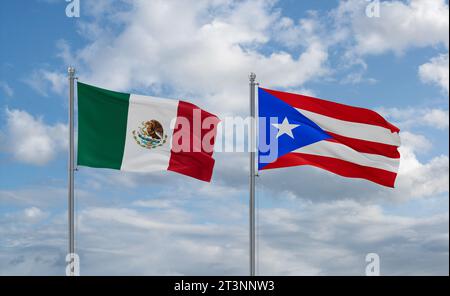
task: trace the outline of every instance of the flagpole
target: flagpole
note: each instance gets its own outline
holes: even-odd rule
[[[255,146],[256,142],[255,129],[256,116],[255,95],[255,88],[256,84],[255,81],[256,77],[255,73],[250,73],[249,77],[250,85],[250,114],[251,116],[250,133],[250,194],[249,208],[250,224],[249,222],[250,230],[250,276],[256,276],[256,242],[255,203],[255,175],[256,177],[255,168]]]
[[[74,208],[74,142],[74,83],[76,78],[75,75],[75,68],[69,66],[68,70],[69,88],[69,153],[68,176],[68,219],[69,241],[69,252],[71,260],[69,263],[71,267],[70,270],[70,275],[74,277],[75,273],[73,261],[73,254],[75,254],[75,231]]]

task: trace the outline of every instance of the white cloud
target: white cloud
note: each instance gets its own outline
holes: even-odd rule
[[[261,229],[261,264],[260,269],[270,274],[305,275],[351,274],[358,275],[363,275],[365,266],[363,262],[366,254],[372,252],[378,253],[382,259],[382,275],[432,274],[437,271],[446,273],[447,264],[442,265],[437,258],[442,257],[445,261],[448,256],[448,215],[437,215],[427,218],[416,218],[404,217],[385,213],[381,207],[373,205],[362,205],[353,201],[343,200],[323,203],[303,203],[294,204],[291,200],[292,209],[283,208],[265,209],[260,212]],[[413,267],[409,263],[403,268],[399,262],[405,260],[414,265],[419,262],[412,263],[409,258],[415,258],[414,251],[422,252],[427,259],[423,261],[424,265],[420,268]],[[430,250],[429,242],[440,246],[435,249],[436,253]],[[433,252],[437,257],[430,256]]]
[[[432,58],[429,63],[424,64],[419,67],[419,75],[422,81],[426,83],[434,84],[440,87],[448,94],[449,92],[449,57],[448,53]],[[448,120],[448,114],[447,116],[447,122]]]
[[[3,131],[2,141],[0,150],[8,152],[13,155],[16,160],[20,162],[36,165],[45,165],[54,158],[59,151],[64,150],[68,147],[68,131],[66,125],[59,123],[52,125],[45,124],[41,118],[36,118],[25,111],[14,109],[5,109],[6,119],[6,125]]]
[[[49,214],[39,208],[35,207],[28,207],[30,208],[26,208],[23,210],[23,218],[27,221],[33,223],[39,222],[48,217]],[[20,220],[22,217],[19,217]]]
[[[112,36],[108,32],[108,26],[104,26],[102,34],[76,53],[74,58],[81,68],[80,77],[87,82],[118,90],[143,89],[151,88],[154,93],[164,89],[175,89],[173,96],[202,100],[214,109],[220,105],[218,112],[242,112],[242,101],[246,100],[248,73],[252,71],[257,73],[259,81],[266,86],[272,86],[296,88],[313,79],[327,74],[326,62],[328,58],[327,45],[319,38],[315,38],[313,29],[303,44],[304,50],[295,56],[284,51],[274,50],[265,52],[260,48],[276,37],[271,35],[273,28],[280,20],[279,11],[274,9],[272,0],[222,1],[211,0],[205,1],[133,1],[127,13],[122,13],[120,18],[108,18],[101,21],[111,25],[119,23],[124,26],[120,34]],[[70,56],[64,48],[63,55]]]
[[[343,84],[353,84],[351,85],[364,83],[367,84],[375,84],[379,81],[373,78],[369,78],[365,77],[365,75],[366,67],[362,69],[358,70],[348,74],[341,82]]]
[[[449,125],[449,112],[447,111],[442,110],[438,109],[433,109],[431,110],[425,114],[423,119],[428,125],[436,127],[440,129],[448,129]]]
[[[92,21],[82,21],[79,26],[81,34],[89,40],[88,45],[74,53],[70,52],[68,45],[64,40],[58,43],[65,64],[78,64],[81,78],[87,82],[118,90],[147,89],[154,93],[171,91],[173,96],[188,98],[195,101],[203,101],[213,108],[219,104],[224,113],[241,111],[241,102],[245,100],[247,72],[256,72],[261,83],[269,87],[299,88],[306,82],[328,74],[328,49],[337,44],[347,44],[351,50],[342,56],[352,63],[361,64],[358,54],[380,54],[389,51],[400,53],[412,47],[422,47],[442,45],[448,47],[448,6],[444,0],[412,1],[382,1],[381,18],[368,18],[364,12],[368,1],[358,0],[342,1],[337,9],[333,10],[334,23],[322,23],[320,14],[311,11],[305,18],[297,20],[282,16],[272,0],[223,1],[208,0],[200,2],[191,1],[137,1],[130,3],[99,1],[85,1]],[[364,77],[365,68],[343,78],[343,83],[376,83],[375,79]],[[262,47],[272,41],[283,48],[295,49],[294,54]],[[120,33],[115,35],[111,33],[113,25],[123,28]]]
[[[285,17],[281,17],[274,25],[274,39],[281,43],[280,44],[293,49],[297,48],[300,46],[307,46],[313,42],[317,42],[320,37],[319,35],[322,35],[324,30],[323,26],[320,24],[319,17],[316,12],[309,12],[309,16],[306,18],[298,20],[298,23],[295,23],[291,18]],[[321,41],[325,43],[331,44],[334,36],[329,39]]]
[[[30,208],[35,207],[49,207],[50,204],[56,207],[65,205],[61,203],[61,196],[67,195],[67,189],[63,188],[44,187],[40,186],[27,189],[28,188],[23,188],[12,190],[0,190],[0,201],[2,205],[15,206],[15,207],[20,206],[24,207],[25,206]]]
[[[434,157],[427,163],[421,163],[417,158],[414,152],[408,147],[401,147],[400,152],[402,156],[399,171],[398,179],[396,185],[398,188],[396,195],[399,201],[403,201],[415,198],[428,197],[439,194],[448,194],[449,182],[449,158],[447,155],[443,155]]]
[[[152,199],[148,200],[138,200],[133,202],[132,204],[133,206],[149,208],[153,208],[160,209],[169,208],[174,205],[172,204],[174,203],[169,200],[161,199]]]
[[[0,90],[4,92],[7,95],[5,96],[12,97],[14,95],[14,91],[7,82],[3,81],[0,81]]]
[[[449,193],[449,159],[448,155],[441,155],[433,157],[427,163],[423,163],[415,156],[431,148],[431,144],[426,137],[409,132],[401,132],[402,145],[399,149],[401,156],[398,178],[396,185],[399,189],[396,195],[399,201],[403,201],[410,199],[428,197],[436,195]]]
[[[382,259],[382,274],[387,275],[433,275],[446,274],[448,270],[448,215],[438,213],[427,217],[409,217],[387,213],[379,206],[362,204],[347,200],[314,203],[281,198],[273,208],[262,208],[259,213],[258,236],[258,270],[260,275],[364,275],[365,255],[370,252],[378,252]],[[178,212],[171,212],[170,207],[149,212],[146,208],[140,211],[127,208],[99,207],[81,209],[78,214],[77,233],[77,252],[82,260],[82,275],[246,275],[248,271],[248,241],[246,204],[234,203],[235,199],[226,198],[214,204],[216,210],[212,214],[206,211],[197,211],[195,216],[191,215],[192,207],[181,209],[181,220]],[[64,257],[66,241],[65,215],[58,215],[45,224],[37,225],[0,217],[3,226],[0,230],[0,269],[0,274],[63,274],[65,267]],[[229,212],[238,213],[230,224]],[[34,261],[35,268],[30,269],[30,261]],[[229,223],[219,224],[222,219]],[[208,197],[202,196],[200,203]],[[47,260],[34,260],[39,257]],[[423,260],[410,260],[419,257]],[[287,201],[286,207],[281,205]]]
[[[449,125],[449,111],[447,110],[435,108],[434,109],[418,107],[409,107],[407,108],[379,108],[378,111],[384,116],[394,123],[395,125],[399,126],[401,130],[416,128],[421,126],[425,126],[443,130],[448,129]]]
[[[341,30],[345,31],[355,39],[355,49],[358,53],[365,54],[379,54],[391,51],[400,54],[409,49],[415,47],[444,46],[448,49],[449,41],[449,7],[445,0],[419,0],[397,1],[380,1],[380,17],[368,18],[365,12],[368,2],[363,0],[350,0],[346,1],[341,1],[339,6],[335,13],[336,22],[341,24]]]
[[[61,58],[65,65],[72,65],[73,62],[74,64],[75,58],[70,50],[70,46],[65,40],[61,39],[56,42],[56,46],[59,52],[58,55],[59,58]],[[62,76],[61,79],[62,81]]]
[[[40,69],[32,72],[30,76],[25,79],[25,83],[29,85],[31,88],[44,97],[48,97],[51,92],[59,95],[63,94],[67,86],[67,77],[63,73],[45,70],[46,69]],[[64,49],[60,49],[63,51],[60,55],[66,55]]]
[[[38,218],[43,216],[43,212],[38,208],[36,207],[32,207],[30,208],[26,208],[24,211],[25,216],[28,218],[35,219],[33,218]]]
[[[15,212],[7,212],[4,216],[5,220],[8,222],[16,220],[17,221],[21,221],[17,223],[26,223],[35,224],[44,221],[49,215],[49,213],[37,207],[32,206],[34,207],[29,207],[19,211]]]
[[[408,149],[417,153],[425,152],[432,148],[432,144],[426,137],[422,135],[416,134],[406,131],[402,132],[401,133],[401,146],[404,147],[408,147]]]
[[[95,218],[93,219],[109,222],[127,225],[134,227],[148,230],[165,231],[169,231],[175,233],[204,235],[216,233],[220,230],[218,227],[210,225],[192,225],[187,224],[183,216],[178,216],[170,215],[170,220],[168,219],[163,221],[155,219],[155,215],[151,218],[146,215],[131,209],[125,208],[92,208],[83,212],[81,218],[82,220]],[[90,225],[85,227],[90,228]],[[83,227],[84,223],[80,226]]]

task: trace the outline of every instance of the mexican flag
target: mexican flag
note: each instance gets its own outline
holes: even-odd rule
[[[215,161],[212,157],[217,127],[219,120],[216,116],[203,110],[192,104],[183,101],[116,92],[78,82],[77,86],[78,96],[78,146],[77,165],[83,166],[114,169],[133,172],[150,172],[168,170],[209,182],[212,176]]]

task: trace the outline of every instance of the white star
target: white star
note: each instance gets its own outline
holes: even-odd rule
[[[290,137],[294,139],[294,137],[292,131],[292,130],[297,127],[301,125],[297,124],[290,124],[287,118],[286,116],[281,124],[271,124],[278,129],[277,139],[278,138],[285,134],[289,135]]]

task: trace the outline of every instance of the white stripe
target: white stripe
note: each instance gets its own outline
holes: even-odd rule
[[[326,116],[316,113],[300,109],[296,109],[302,114],[314,122],[320,127],[325,130],[342,136],[364,140],[392,145],[396,146],[400,146],[400,138],[398,133],[393,133],[388,129],[374,125],[345,121]]]
[[[399,165],[399,159],[389,158],[384,156],[371,154],[363,153],[358,152],[345,145],[338,143],[326,141],[322,141],[303,147],[294,151],[293,152],[322,156],[330,157],[354,163],[359,165],[377,168],[397,173]]]
[[[178,110],[179,100],[164,99],[153,97],[136,95],[130,94],[129,104],[127,126],[124,154],[120,170],[136,172],[147,172],[167,170],[170,161],[171,149],[170,145],[173,132],[170,125],[172,119],[176,118]],[[133,135],[133,131],[138,131],[143,123],[151,120],[156,120],[162,124],[164,136],[168,135],[166,142],[161,146],[153,148],[148,148],[140,146]]]

